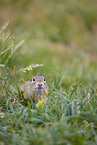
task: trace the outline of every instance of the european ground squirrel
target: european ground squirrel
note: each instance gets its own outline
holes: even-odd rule
[[[45,94],[46,92],[47,94],[47,83],[44,77],[42,76],[36,76],[32,78],[30,79],[32,80],[24,82],[20,87],[20,93],[24,92],[23,93],[25,99],[29,99],[29,97],[30,96],[34,102],[39,102],[37,101],[41,99],[41,96],[43,96],[44,98]],[[28,93],[29,95],[28,97]]]

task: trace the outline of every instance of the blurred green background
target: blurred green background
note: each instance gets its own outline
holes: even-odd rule
[[[62,87],[66,87],[72,84],[76,80],[84,80],[84,85],[89,87],[97,85],[97,4],[96,0],[80,0],[82,1],[74,0],[48,0],[50,1],[44,0],[28,0],[30,1],[25,0],[21,1],[17,0],[0,0],[0,26],[2,27],[5,23],[9,21],[9,29],[15,37],[15,43],[19,43],[20,41],[25,40],[21,48],[17,50],[13,56],[8,64],[9,67],[13,68],[15,64],[17,70],[28,66],[31,64],[43,64],[42,70],[42,74],[47,78],[49,86],[51,85],[53,78],[58,77],[62,74]],[[29,71],[25,74],[17,74],[17,82],[28,80],[30,79],[32,75],[40,75],[40,68],[36,68],[32,70],[34,71]]]

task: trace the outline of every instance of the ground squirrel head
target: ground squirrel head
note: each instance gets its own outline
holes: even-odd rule
[[[31,78],[30,82],[33,88],[34,89],[39,90],[43,90],[47,89],[47,83],[44,77],[42,76],[36,76],[32,78]]]

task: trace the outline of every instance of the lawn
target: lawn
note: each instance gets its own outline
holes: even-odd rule
[[[25,1],[1,0],[0,3],[0,145],[26,145],[36,144],[51,145],[57,144],[64,145],[96,145],[97,143],[97,12],[96,1],[86,0],[78,1],[72,0],[72,2],[68,0],[61,0],[43,1],[33,0]],[[45,76],[48,86],[48,94],[46,95],[46,99],[35,104],[31,101],[25,101],[19,94],[19,88],[22,83],[31,79],[32,76],[38,76],[41,75]]]

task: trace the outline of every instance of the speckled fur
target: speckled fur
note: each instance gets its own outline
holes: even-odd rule
[[[28,95],[26,94],[28,93],[30,97],[31,97],[34,102],[39,102],[37,101],[41,99],[41,95],[43,97],[45,97],[45,93],[47,93],[47,82],[46,82],[44,77],[42,76],[36,76],[32,78],[30,79],[32,80],[24,82],[20,87],[20,93],[22,93],[23,91],[24,97],[25,99],[29,99]]]

